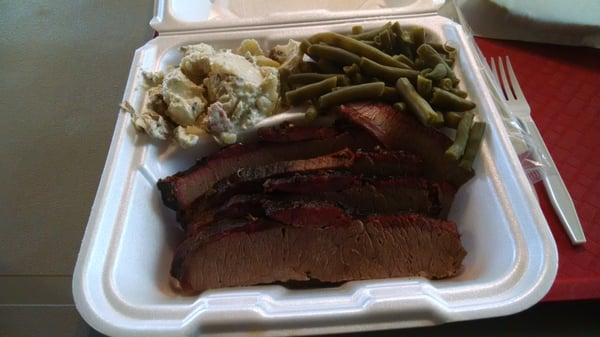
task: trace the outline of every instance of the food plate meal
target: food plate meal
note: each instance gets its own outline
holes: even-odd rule
[[[453,69],[458,50],[446,44],[430,41],[423,27],[404,28],[396,20],[366,32],[361,25],[353,26],[351,34],[319,33],[301,41],[290,40],[284,45],[275,45],[267,56],[256,39],[242,40],[236,52],[216,49],[205,43],[182,46],[182,60],[166,72],[145,72],[144,76],[149,85],[147,103],[139,113],[127,101],[123,105],[135,128],[157,139],[172,137],[181,147],[191,147],[199,143],[202,136],[212,135],[217,142],[225,147],[201,159],[191,167],[156,182],[164,204],[176,211],[186,237],[176,250],[170,273],[182,291],[202,291],[213,288],[296,281],[337,282],[374,278],[420,276],[436,279],[453,276],[458,272],[465,254],[455,223],[446,219],[456,191],[474,175],[472,165],[484,136],[485,122],[473,122],[476,104],[468,99]],[[238,133],[281,111],[306,104],[305,122],[314,121],[319,114],[336,116],[335,126],[296,126],[288,122],[275,126],[258,128],[258,142],[253,144],[237,143]],[[454,140],[442,132],[455,132]]]
[[[79,310],[88,322],[105,333],[157,335],[232,335],[254,331],[268,335],[309,334],[415,326],[505,314],[521,310],[534,303],[547,291],[556,270],[556,252],[537,202],[510,144],[494,101],[477,66],[474,51],[460,27],[446,19],[435,16],[424,18],[364,19],[356,24],[336,23],[268,29],[159,36],[137,52],[106,168],[82,246],[74,280],[74,294]]]

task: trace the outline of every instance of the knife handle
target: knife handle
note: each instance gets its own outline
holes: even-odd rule
[[[567,232],[572,244],[577,245],[585,243],[586,239],[573,202],[560,175],[553,175],[549,176],[546,176],[543,180],[545,188],[553,206],[562,223],[564,228]]]
[[[546,190],[553,207],[569,237],[572,244],[577,245],[585,243],[586,239],[572,199],[545,144],[541,135],[537,127],[531,118],[524,122],[529,132],[533,139],[538,145],[538,149],[545,158],[549,166],[543,180]]]

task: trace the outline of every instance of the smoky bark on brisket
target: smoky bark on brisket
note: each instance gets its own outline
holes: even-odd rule
[[[371,137],[360,131],[355,131],[351,133],[346,131],[341,133],[332,132],[326,133],[322,139],[316,139],[286,143],[250,144],[252,145],[235,144],[220,150],[216,153],[202,159],[189,169],[159,180],[157,185],[161,193],[163,203],[168,207],[175,210],[187,207],[196,199],[211,189],[216,182],[229,176],[241,168],[255,167],[280,161],[305,159],[330,153],[346,148],[356,149],[363,148],[368,149],[373,147],[377,144]]]
[[[314,189],[316,191],[327,187],[335,177],[342,179],[340,170],[368,176],[418,176],[423,170],[422,161],[414,155],[400,151],[390,151],[380,150],[366,151],[358,150],[354,152],[346,149],[335,154],[329,154],[304,160],[284,161],[256,167],[241,168],[226,178],[216,182],[211,190],[200,197],[187,207],[178,211],[177,219],[185,229],[199,215],[206,219],[201,213],[219,205],[235,194],[243,194],[269,192],[269,187],[263,187],[263,180],[279,175],[287,177],[291,174],[321,170],[331,170],[335,169],[337,173],[331,173],[329,180],[321,179],[326,184],[321,186],[317,180],[306,184],[297,184],[296,188]],[[291,188],[293,184],[287,184]]]

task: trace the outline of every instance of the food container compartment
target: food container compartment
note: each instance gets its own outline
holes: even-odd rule
[[[552,284],[557,268],[556,248],[542,212],[504,129],[497,104],[485,83],[473,46],[460,25],[434,14],[396,15],[249,27],[242,29],[221,29],[160,35],[136,51],[124,96],[136,109],[141,108],[145,95],[142,85],[142,70],[158,70],[179,62],[181,45],[205,42],[219,48],[236,48],[243,38],[256,38],[264,48],[286,42],[290,38],[298,39],[323,31],[347,32],[353,24],[362,24],[367,28],[379,26],[390,20],[399,20],[403,26],[420,25],[428,29],[428,34],[459,48],[459,61],[455,68],[463,86],[478,105],[479,118],[488,123],[486,137],[475,165],[477,176],[461,188],[455,199],[449,218],[457,223],[463,244],[467,252],[462,272],[454,278],[432,282],[418,277],[348,282],[338,287],[307,289],[288,289],[279,285],[216,289],[205,292],[198,296],[184,296],[172,291],[168,272],[174,249],[183,236],[176,225],[174,213],[162,205],[155,183],[158,179],[190,166],[198,158],[215,150],[216,146],[209,138],[200,146],[185,150],[154,141],[133,129],[128,113],[119,114],[107,160],[78,258],[73,281],[73,291],[76,305],[83,318],[96,329],[109,335],[132,336],[178,336],[207,335],[221,336],[254,333],[263,336],[319,334],[422,326],[511,314],[526,309],[542,298]],[[299,116],[291,112],[277,116],[266,124]]]

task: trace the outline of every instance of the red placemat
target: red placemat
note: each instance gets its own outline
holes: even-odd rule
[[[544,300],[600,299],[600,50],[596,49],[477,38],[476,42],[486,57],[508,55],[524,93],[532,109],[532,115],[573,199],[586,235],[587,244],[577,247],[572,246],[546,194],[542,183],[536,183],[536,188],[541,205],[557,244],[559,255],[558,277]]]

